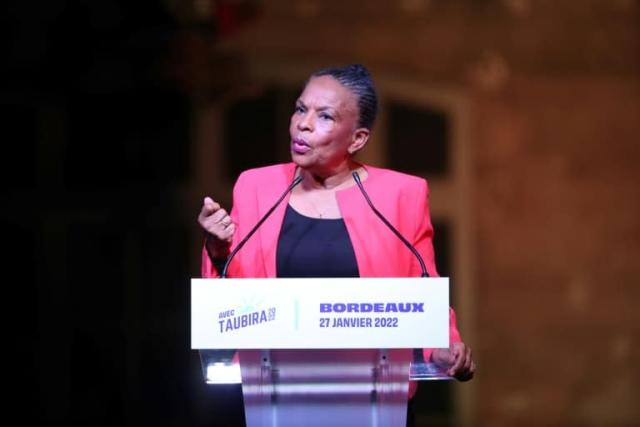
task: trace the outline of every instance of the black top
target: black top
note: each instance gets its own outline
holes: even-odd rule
[[[308,217],[300,214],[288,204],[278,242],[276,259],[277,277],[359,277],[359,273],[355,254],[343,219],[321,219]]]

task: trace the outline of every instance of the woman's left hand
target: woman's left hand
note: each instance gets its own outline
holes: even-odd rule
[[[452,344],[449,349],[434,349],[431,357],[433,362],[442,366],[447,366],[447,374],[461,381],[467,381],[473,378],[476,368],[475,362],[473,361],[471,348],[462,342],[457,342]]]

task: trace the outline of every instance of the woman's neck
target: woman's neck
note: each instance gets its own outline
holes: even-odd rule
[[[352,176],[352,171],[361,169],[363,165],[353,162],[338,170],[326,173],[319,173],[301,168],[299,173],[303,178],[302,185],[308,189],[331,190],[335,190],[351,186],[354,182]]]

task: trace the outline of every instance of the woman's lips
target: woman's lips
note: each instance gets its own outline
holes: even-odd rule
[[[297,154],[304,154],[310,150],[311,148],[304,140],[300,139],[293,139],[292,142],[292,151],[296,153]]]

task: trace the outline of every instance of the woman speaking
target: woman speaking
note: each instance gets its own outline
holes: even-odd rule
[[[356,162],[354,156],[367,144],[377,111],[377,96],[370,74],[363,65],[351,65],[321,70],[311,75],[296,103],[289,123],[291,162],[249,170],[240,175],[234,187],[232,208],[230,213],[209,197],[205,198],[197,221],[207,234],[202,259],[202,277],[220,277],[220,267],[230,254],[234,255],[228,265],[228,276],[235,277],[414,277],[422,274],[421,262],[394,232],[393,227],[414,247],[423,259],[429,276],[437,276],[432,240],[433,232],[428,207],[428,187],[424,179],[386,169],[377,168]],[[472,379],[475,369],[470,348],[462,342],[457,328],[454,311],[450,310],[450,349],[424,350],[425,359],[448,366],[448,374],[460,380]],[[415,392],[415,385],[411,385],[410,396]],[[282,203],[273,205],[282,196]],[[253,228],[262,220],[258,230]],[[241,244],[242,250],[234,251]]]

